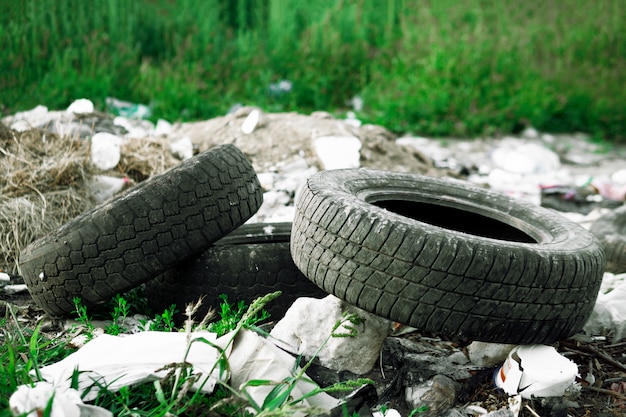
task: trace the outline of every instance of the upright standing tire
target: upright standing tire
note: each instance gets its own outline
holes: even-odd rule
[[[179,322],[185,319],[184,312],[186,305],[195,303],[202,296],[203,302],[193,318],[201,320],[211,307],[218,308],[221,302],[220,295],[225,294],[231,303],[242,301],[249,305],[255,299],[275,291],[281,291],[282,295],[265,306],[273,319],[281,319],[297,297],[308,297],[321,298],[328,295],[303,275],[294,264],[289,249],[291,223],[255,223],[243,225],[215,243],[201,254],[189,259],[145,284],[145,294],[152,308],[160,312],[174,304],[180,312],[175,317]]]
[[[309,178],[298,199],[292,233],[291,252],[295,263],[304,274],[324,290],[358,307],[378,315],[422,330],[458,338],[505,343],[549,343],[570,336],[581,329],[592,312],[603,275],[604,253],[597,239],[586,230],[555,212],[456,180],[437,179],[418,175],[360,169],[322,171]]]
[[[172,267],[181,261],[201,252],[214,242],[242,224],[256,212],[262,203],[262,191],[253,167],[242,152],[232,145],[222,145],[211,149],[181,163],[163,174],[152,177],[110,200],[79,216],[48,235],[32,243],[20,255],[21,272],[35,303],[52,316],[66,315],[74,311],[73,298],[80,297],[86,306],[96,305],[149,280]]]

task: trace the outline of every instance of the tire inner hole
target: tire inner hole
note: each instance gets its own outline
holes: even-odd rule
[[[406,217],[440,227],[465,233],[499,240],[526,243],[538,243],[536,239],[514,227],[498,220],[476,213],[447,206],[428,203],[403,200],[378,200],[370,203],[376,206]]]

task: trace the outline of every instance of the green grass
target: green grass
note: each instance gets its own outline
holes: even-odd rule
[[[623,29],[626,13],[623,0],[560,0],[555,2],[502,0],[435,1],[405,0],[315,0],[311,1],[263,0],[153,0],[149,1],[97,0],[88,3],[50,0],[4,1],[0,34],[0,105],[6,114],[44,104],[51,108],[65,108],[74,98],[89,97],[103,110],[106,96],[152,105],[154,118],[162,117],[172,121],[205,119],[225,113],[234,103],[255,104],[269,111],[296,110],[303,112],[325,110],[342,113],[351,97],[361,94],[366,104],[359,118],[387,126],[396,131],[438,136],[512,133],[528,125],[550,132],[581,131],[615,141],[626,140],[626,37]],[[291,92],[282,95],[270,94],[269,85],[284,78],[294,83]]]
[[[298,398],[294,398],[293,391],[299,381],[307,378],[305,373],[314,360],[301,364],[302,358],[297,358],[292,375],[281,381],[250,380],[241,387],[232,387],[227,382],[219,382],[214,392],[209,395],[189,390],[196,378],[191,365],[183,358],[182,363],[168,365],[170,372],[163,378],[152,383],[145,383],[112,391],[101,387],[93,404],[111,411],[115,416],[130,416],[207,415],[210,409],[215,415],[244,417],[250,414],[244,410],[250,406],[256,414],[268,417],[293,415],[294,410],[305,410],[301,403],[304,399],[322,392],[348,392],[373,381],[363,378],[342,382],[326,387],[316,388]],[[52,335],[43,333],[39,324],[33,329],[21,324],[11,307],[7,307],[7,314],[0,322],[0,415],[10,415],[9,398],[20,385],[31,385],[42,378],[39,372],[40,367],[59,361],[76,350],[69,347],[71,336],[80,332],[90,338],[94,335],[95,327],[92,323],[92,317],[80,300],[76,298],[75,302],[78,327],[60,335]],[[174,314],[174,307],[154,316],[149,329],[163,331],[186,331],[208,330],[220,336],[229,335],[228,345],[234,343],[236,334],[243,329],[254,329],[261,332],[256,326],[270,316],[262,309],[268,302],[279,296],[279,291],[257,299],[247,308],[243,303],[231,304],[223,295],[218,320],[210,316],[202,323],[193,323],[189,320],[181,329],[174,329],[171,319]],[[109,303],[111,324],[106,327],[105,333],[115,335],[126,333],[125,320],[135,307],[129,300],[137,299],[136,293],[125,297],[117,296]],[[362,322],[356,315],[349,315],[337,322],[329,332],[328,340],[332,337],[350,337],[356,335],[356,331],[353,325]],[[192,343],[206,343],[216,348],[219,352],[215,367],[222,375],[230,368],[225,350],[200,337],[189,340],[188,353]],[[248,392],[249,388],[268,385],[272,388],[261,404],[257,403]],[[193,315],[197,306],[190,306],[186,313],[189,318]]]

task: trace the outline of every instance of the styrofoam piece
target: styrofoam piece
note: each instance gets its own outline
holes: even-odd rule
[[[558,353],[553,347],[544,345],[521,345],[511,351],[504,363],[494,375],[496,385],[510,395],[521,394],[522,398],[529,399],[533,397],[552,397],[564,395],[565,391],[574,384],[578,369],[576,364]]]

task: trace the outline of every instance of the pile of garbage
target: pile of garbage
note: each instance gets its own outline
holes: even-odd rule
[[[222,117],[203,122],[173,124],[163,119],[154,124],[144,119],[146,108],[110,99],[120,115],[99,113],[90,101],[81,98],[64,111],[50,111],[43,106],[2,119],[0,135],[0,161],[9,175],[0,188],[0,233],[4,236],[0,261],[0,285],[7,294],[27,290],[15,282],[18,252],[35,238],[50,231],[91,206],[103,202],[125,188],[168,169],[217,143],[233,143],[251,158],[264,190],[264,204],[250,222],[292,221],[296,194],[306,179],[318,170],[365,167],[418,172],[435,176],[454,176],[561,211],[564,215],[597,232],[608,252],[617,247],[610,271],[606,272],[594,312],[577,341],[588,343],[609,338],[613,345],[626,338],[626,263],[620,262],[626,233],[617,226],[602,226],[609,219],[624,225],[626,192],[626,153],[621,149],[608,153],[579,134],[559,137],[528,129],[519,137],[465,140],[457,139],[439,140],[405,136],[400,138],[380,126],[364,125],[353,116],[342,120],[322,111],[308,116],[297,114],[267,114],[256,108],[241,107]],[[318,358],[320,366],[352,376],[379,374],[396,369],[396,382],[377,385],[378,397],[385,399],[402,385],[407,409],[423,410],[423,416],[520,416],[522,399],[554,398],[554,407],[581,407],[576,401],[582,387],[594,387],[594,369],[585,366],[585,374],[576,363],[550,346],[537,345],[521,346],[475,342],[465,345],[419,334],[416,330],[384,320],[330,297],[322,299],[299,299],[274,327],[267,341],[246,330],[232,336],[231,378],[282,379],[293,366],[291,354]],[[40,370],[46,382],[34,388],[21,386],[10,402],[15,413],[45,406],[52,392],[56,392],[52,415],[111,415],[83,403],[91,398],[82,395],[94,379],[107,386],[131,384],[163,377],[154,370],[179,359],[190,341],[181,334],[142,332],[127,337],[99,336],[65,360]],[[487,368],[491,384],[510,396],[509,404],[490,413],[478,399],[471,400],[458,381],[470,381]],[[355,313],[364,318],[355,337],[337,338],[326,344],[328,330],[348,313]],[[207,351],[186,359],[209,378],[214,378],[216,351],[205,345]],[[312,404],[330,414],[342,401],[325,395],[311,397]],[[77,365],[92,372],[83,374],[78,391],[69,388],[69,377]],[[366,415],[400,416],[396,410],[371,411],[364,399],[356,410]],[[270,367],[249,367],[251,350]],[[158,358],[141,354],[154,345],[160,345]],[[211,393],[216,381],[212,379],[199,388]],[[268,393],[259,392],[259,401]],[[459,406],[459,396],[467,399]]]

